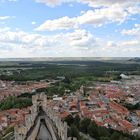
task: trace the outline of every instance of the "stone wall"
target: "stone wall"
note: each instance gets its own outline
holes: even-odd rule
[[[31,114],[30,115],[26,115],[24,124],[21,124],[17,126],[14,128],[14,132],[15,140],[24,140],[28,132],[33,125],[35,120],[37,116],[36,108],[34,111],[34,106],[32,106],[31,109]]]
[[[71,140],[72,138],[69,138],[67,135],[68,127],[67,123],[62,121],[61,118],[56,115],[54,110],[51,108],[46,108],[45,113],[46,111],[46,113],[50,119],[51,121],[52,119],[53,125],[54,123],[57,130],[58,136],[59,136],[61,140]],[[74,140],[78,140],[75,138],[72,139]]]
[[[32,97],[32,102],[33,104],[31,108],[31,114],[26,116],[25,121],[25,123],[21,125],[15,127],[14,136],[15,136],[15,140],[25,140],[27,135],[29,131],[33,126],[38,115],[39,111],[39,107],[41,106],[43,110],[46,114],[45,121],[52,136],[53,140],[57,140],[57,139],[54,133],[55,133],[54,128],[50,125],[54,125],[54,126],[57,131],[57,133],[60,139],[63,140],[70,140],[73,138],[68,138],[67,133],[68,127],[66,123],[60,120],[62,119],[60,118],[56,115],[55,114],[54,110],[50,108],[47,108],[47,96],[44,94],[39,94]],[[39,127],[40,123],[40,117],[38,121],[37,119],[37,123],[32,133],[33,133],[34,136],[36,136],[38,132],[37,131]],[[31,134],[27,139],[28,140],[34,140],[29,138],[31,138]],[[51,122],[51,123],[47,120],[47,116]],[[75,137],[74,140],[77,140]]]
[[[57,116],[56,116],[54,111],[52,110],[54,109],[48,108],[46,109],[46,113],[51,120],[52,120],[53,124],[55,124],[55,126],[58,132],[58,136],[62,139],[60,140],[67,140],[68,139],[67,136],[67,131],[68,127],[66,123],[61,121],[61,119]]]
[[[42,93],[40,96],[38,95],[33,96],[32,98],[32,102],[33,104],[31,108],[31,114],[25,116],[25,120],[24,124],[21,124],[15,127],[14,130],[14,134],[15,140],[25,140],[26,137],[28,132],[34,124],[36,117],[37,119],[38,113],[38,108],[39,102],[37,101],[41,98],[42,100]]]
[[[49,131],[51,135],[53,140],[57,140],[58,139],[56,135],[52,125],[50,121],[47,117],[43,118],[45,119],[45,122]]]
[[[28,137],[27,140],[35,140],[37,136],[39,128],[40,128],[40,119],[39,117],[34,128],[32,132]]]

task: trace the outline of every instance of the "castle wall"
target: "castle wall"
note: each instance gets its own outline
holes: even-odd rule
[[[27,139],[28,140],[35,140],[37,136],[40,126],[40,117],[37,121],[37,123],[34,128],[31,134]]]
[[[58,135],[61,140],[67,140],[72,139],[67,137],[67,133],[68,127],[66,123],[60,120],[62,119],[57,116],[56,117],[54,110],[50,108],[47,108],[47,96],[44,94],[39,94],[32,97],[33,106],[31,108],[31,114],[26,116],[25,120],[25,124],[23,125],[16,126],[15,129],[14,134],[15,132],[15,140],[25,140],[26,136],[29,131],[33,126],[37,117],[39,112],[38,108],[40,107],[38,106],[42,106],[43,109],[46,114],[45,119],[46,124],[52,136],[53,140],[58,140],[55,134],[55,131],[53,127],[54,124]],[[29,136],[28,136],[27,140],[35,140],[36,136],[37,136],[40,125],[40,117],[39,117],[36,124],[34,129],[31,135]],[[76,140],[76,138],[73,139]]]
[[[49,108],[48,107],[45,111],[48,116],[50,119],[51,121],[52,119],[53,125],[54,123],[57,130],[58,136],[59,136],[61,140],[67,140],[72,138],[68,138],[67,134],[68,128],[68,127],[67,123],[62,121],[61,118],[60,119],[57,115],[56,117],[54,110],[53,112],[53,109]],[[78,139],[74,138],[72,139],[76,140]]]
[[[46,118],[45,117],[45,122],[49,131],[51,134],[53,140],[57,140],[57,138],[52,126],[51,122]]]
[[[25,123],[21,125],[17,126],[14,128],[14,132],[15,140],[24,140],[25,139],[27,134],[30,129],[34,124],[35,118],[36,120],[37,115],[36,108],[35,110],[34,106],[31,107],[32,113],[33,114],[27,115],[26,115],[25,119]]]

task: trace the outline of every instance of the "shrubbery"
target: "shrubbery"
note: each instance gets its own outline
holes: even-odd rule
[[[28,106],[31,106],[32,104],[32,100],[28,98],[19,98],[12,96],[9,97],[4,100],[0,102],[0,111],[3,110],[5,110],[13,108],[24,108]]]
[[[70,115],[64,120],[68,123],[69,127],[68,135],[72,137],[77,137],[78,140],[82,140],[80,139],[80,135],[79,132],[81,132],[87,135],[87,134],[91,137],[96,138],[98,140],[140,140],[140,138],[138,138],[134,136],[127,134],[126,134],[122,132],[111,129],[108,129],[104,127],[98,126],[95,122],[90,120],[91,119],[85,118],[81,120],[80,119],[78,116],[74,117],[73,117]],[[80,121],[77,121],[78,120]]]

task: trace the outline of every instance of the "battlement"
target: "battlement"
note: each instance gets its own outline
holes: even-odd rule
[[[57,134],[61,140],[70,140],[72,139],[67,137],[67,132],[68,128],[67,123],[66,123],[62,121],[61,122],[61,118],[59,118],[51,108],[47,107],[47,96],[45,94],[41,93],[42,94],[39,94],[32,96],[32,102],[33,104],[31,108],[31,114],[27,115],[25,118],[25,123],[17,126],[15,127],[14,132],[15,140],[26,140],[26,139],[28,140],[27,135],[31,128],[35,125],[37,117],[38,117],[39,113],[39,108],[42,107],[42,108],[45,113],[46,118],[45,118],[46,120],[48,119],[51,120],[46,122],[49,122],[48,126],[49,125],[54,125],[54,126],[50,128],[55,128],[57,132]],[[51,132],[55,130],[51,129]],[[56,140],[53,137],[52,135],[53,140]],[[56,132],[51,133],[53,134]],[[38,123],[36,124],[39,125]],[[37,121],[39,122],[41,121]]]

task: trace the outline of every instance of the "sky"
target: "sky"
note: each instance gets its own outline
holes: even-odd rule
[[[140,57],[140,0],[0,0],[0,58],[15,58],[38,57]]]

